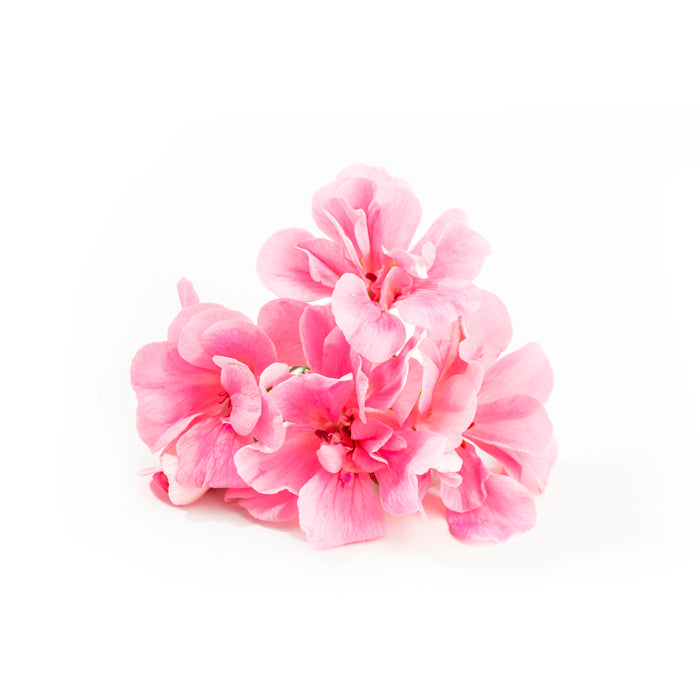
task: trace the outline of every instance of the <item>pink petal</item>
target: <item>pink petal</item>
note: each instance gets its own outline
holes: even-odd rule
[[[207,328],[201,336],[201,344],[204,352],[211,357],[218,355],[234,359],[248,366],[256,378],[270,365],[278,361],[275,348],[271,340],[256,326],[250,322],[232,321],[221,321]],[[188,330],[189,324],[183,332],[183,338]]]
[[[477,508],[482,505],[487,495],[485,485],[484,485],[490,473],[483,464],[473,447],[467,444],[464,448],[457,449],[457,453],[461,459],[462,466],[459,472],[461,483],[456,486],[451,486],[443,480],[441,484],[441,497],[446,507],[454,512],[463,512]]]
[[[421,507],[421,497],[418,476],[414,473],[406,469],[393,468],[391,465],[382,469],[378,469],[375,474],[379,487],[380,500],[384,511],[393,516],[398,517],[419,511]]]
[[[277,359],[290,366],[302,366],[306,364],[301,341],[299,328],[300,318],[309,305],[304,302],[290,299],[275,299],[263,305],[258,315],[257,325],[273,343],[276,351]]]
[[[170,500],[174,505],[181,506],[187,505],[197,500],[208,491],[208,487],[199,488],[195,487],[187,487],[180,485],[177,479],[177,475],[179,467],[178,460],[176,456],[165,451],[161,456],[160,462],[162,473],[166,477],[165,482],[167,485],[166,491]],[[161,486],[164,486],[161,480]]]
[[[409,353],[416,345],[421,334],[417,331],[406,343],[397,357],[393,357],[385,362],[377,364],[369,371],[366,398],[367,407],[385,410],[391,407],[406,383],[409,369]]]
[[[536,511],[534,502],[527,489],[510,477],[491,473],[485,482],[486,498],[482,505],[475,509],[462,513],[458,513],[448,509],[446,515],[451,534],[461,540],[494,540],[500,543],[515,534],[524,532],[532,528],[536,520]]]
[[[444,435],[450,448],[457,447],[462,440],[461,435],[467,429],[474,419],[477,408],[477,393],[481,385],[483,374],[483,368],[477,363],[470,363],[462,374],[456,374],[441,382],[433,396],[428,414],[420,421],[420,425]]]
[[[259,419],[254,427],[252,431],[253,436],[263,445],[272,450],[276,450],[283,444],[285,436],[285,428],[281,411],[274,401],[274,397],[262,389],[261,394],[261,411]]]
[[[237,489],[227,489],[224,499],[227,503],[236,501],[257,519],[269,522],[284,522],[296,520],[298,516],[297,497],[286,490],[275,494],[261,494],[250,488],[239,488]]]
[[[351,346],[368,359],[374,362],[382,362],[388,359],[401,348],[405,340],[405,329],[403,323],[397,318],[381,310],[376,302],[370,300],[364,282],[356,275],[344,274],[336,285],[332,298],[332,308],[337,323]]]
[[[217,309],[222,310],[227,318],[240,316],[239,314],[216,303],[197,303],[182,308],[168,328],[167,337],[170,349],[177,351],[178,342],[183,328],[192,317],[204,311]]]
[[[381,503],[386,512],[396,517],[418,511],[421,507],[421,493],[419,487],[418,475],[426,473],[440,462],[445,452],[446,446],[445,439],[440,435],[427,431],[404,430],[401,434],[407,444],[405,449],[392,453],[382,449],[381,454],[386,457],[388,463],[386,468],[375,471],[379,487]]]
[[[199,303],[199,298],[191,281],[184,278],[179,281],[177,286],[180,302],[182,307],[192,306]]]
[[[354,272],[356,268],[354,264],[346,258],[344,247],[334,241],[318,238],[310,238],[299,243],[297,247],[301,250],[306,252],[308,257],[309,273],[315,281],[328,287],[333,288],[338,279],[346,272]]]
[[[461,343],[459,351],[460,357],[465,361],[479,360],[486,368],[492,365],[503,351],[507,348],[511,340],[513,332],[509,315],[502,301],[495,295],[482,289],[480,306],[475,310],[463,316],[463,324],[467,338]]]
[[[353,385],[351,381],[334,379],[315,374],[294,375],[274,389],[274,398],[275,402],[282,412],[285,421],[293,423],[323,428],[336,425],[346,402],[353,390]]]
[[[539,454],[546,450],[552,437],[552,425],[542,404],[531,396],[519,395],[504,398],[485,404],[479,403],[474,420],[474,425],[465,433],[465,437],[503,448]]]
[[[321,368],[323,361],[323,344],[327,336],[336,325],[330,305],[325,304],[321,305],[309,305],[300,319],[300,336],[305,358],[310,369]]]
[[[307,253],[297,247],[298,244],[314,237],[310,233],[301,229],[285,229],[274,234],[265,242],[259,253],[256,266],[259,277],[265,286],[279,296],[304,301],[311,301],[329,296],[333,289],[317,282],[310,275]]]
[[[398,299],[394,304],[403,320],[408,323],[424,328],[431,328],[444,325],[455,321],[459,316],[464,315],[477,308],[480,302],[481,292],[475,285],[459,280],[441,280],[437,283],[430,281],[423,283],[408,295]]]
[[[543,492],[549,479],[549,475],[558,455],[558,447],[553,438],[542,453],[535,454],[502,448],[474,439],[475,444],[497,460],[503,467],[508,475],[524,484],[532,492]]]
[[[428,230],[411,249],[411,252],[415,254],[422,254],[423,248],[430,243],[435,247],[444,232],[448,227],[454,224],[460,224],[468,228],[468,223],[466,214],[463,210],[457,209],[450,209],[445,211],[433,222]]]
[[[415,358],[410,358],[408,364],[408,374],[404,386],[396,398],[393,402],[393,410],[399,424],[404,425],[418,402],[421,391],[423,372],[423,368],[420,362]]]
[[[252,322],[242,314],[226,309],[208,309],[192,315],[182,328],[177,343],[177,351],[184,360],[193,365],[208,369],[215,369],[212,357],[216,354],[228,354],[224,352],[218,352],[219,348],[208,349],[203,346],[203,339],[206,332],[220,323],[229,323],[234,326],[239,325],[252,326]],[[196,307],[187,307],[183,312]]]
[[[153,452],[162,449],[180,434],[196,416],[216,405],[219,400],[220,386],[218,372],[209,371],[194,367],[184,362],[175,354],[169,351],[167,341],[146,345],[138,351],[131,364],[131,382],[138,398],[137,419],[137,429],[140,436]]]
[[[490,252],[490,247],[483,237],[470,229],[462,212],[455,210],[449,210],[436,220],[422,240],[420,246],[416,246],[416,250],[422,252],[423,246],[429,242],[434,245],[434,261],[428,271],[428,276],[432,279],[445,278],[454,278],[472,280],[477,276],[483,264],[484,259]]]
[[[351,438],[355,441],[359,441],[364,449],[371,454],[382,448],[387,442],[393,434],[392,428],[373,418],[369,418],[364,422],[354,420],[351,426]]]
[[[368,474],[344,472],[333,474],[321,469],[304,485],[299,494],[298,506],[300,526],[315,549],[324,549],[354,542],[377,539],[385,534],[384,517]]]
[[[407,250],[422,217],[422,212],[420,204],[408,187],[400,181],[395,180],[381,185],[378,189],[369,210],[369,216],[372,223],[372,232],[376,240],[373,245],[379,244],[388,250],[397,249]]]
[[[316,453],[319,462],[328,472],[335,473],[339,472],[345,463],[347,450],[342,444],[321,443]]]
[[[236,465],[243,480],[257,491],[263,493],[276,493],[285,489],[295,494],[299,493],[300,488],[318,471],[322,469],[316,455],[320,440],[309,428],[301,426],[288,426],[286,433],[285,440],[281,447],[275,451],[267,450],[257,445],[251,445],[240,450],[236,457]]]
[[[237,435],[231,426],[217,418],[204,418],[191,426],[179,439],[176,446],[179,468],[176,480],[183,486],[225,488],[246,485],[239,476],[233,459],[239,450],[251,440]]]
[[[480,402],[486,403],[495,399],[515,394],[529,395],[544,403],[550,396],[553,384],[553,374],[550,364],[541,347],[535,343],[529,343],[518,350],[503,357],[490,368],[484,378],[484,382],[480,394]]]
[[[239,435],[249,435],[260,419],[262,399],[258,383],[248,367],[237,360],[217,356],[215,360],[221,368],[221,385],[229,395],[231,402],[231,413],[227,421]]]
[[[180,355],[191,364],[211,369],[211,358],[204,353],[201,347],[201,336],[206,329],[217,322],[225,320],[251,322],[246,316],[239,312],[231,310],[216,304],[199,304],[183,308],[178,314],[168,329],[168,341],[170,349]]]

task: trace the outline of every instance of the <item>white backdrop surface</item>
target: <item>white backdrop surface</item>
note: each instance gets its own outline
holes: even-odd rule
[[[700,520],[698,279],[700,166],[700,106],[691,66],[698,58],[687,7],[668,2],[649,12],[627,3],[587,4],[585,11],[553,3],[443,10],[433,3],[418,13],[386,4],[242,8],[204,4],[34,5],[2,9],[2,153],[4,474],[3,541],[8,566],[2,580],[8,697],[429,697],[441,692],[462,697],[696,697]],[[297,527],[261,525],[213,493],[186,509],[157,500],[139,471],[156,463],[134,432],[135,400],[127,378],[131,358],[140,345],[162,338],[178,307],[175,285],[181,275],[193,280],[203,300],[222,302],[254,317],[271,295],[256,279],[254,259],[265,237],[283,227],[311,228],[310,197],[344,166],[360,160],[409,180],[424,208],[423,228],[445,208],[461,207],[494,249],[477,282],[506,301],[516,330],[512,348],[534,339],[543,345],[555,370],[555,391],[548,406],[561,450],[533,530],[502,545],[467,546],[450,537],[436,501],[426,500],[427,515],[390,520],[384,540],[322,552],[312,551]]]

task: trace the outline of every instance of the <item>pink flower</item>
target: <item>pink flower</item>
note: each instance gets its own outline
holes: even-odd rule
[[[236,471],[234,456],[239,449],[255,440],[273,450],[283,443],[284,436],[282,416],[268,390],[288,376],[288,365],[279,362],[275,346],[267,335],[242,314],[217,304],[200,303],[190,282],[182,279],[178,287],[183,308],[169,327],[167,341],[152,343],[138,351],[131,365],[131,381],[137,396],[137,428],[140,436],[153,452],[165,450],[161,471],[155,476],[159,483],[166,487],[173,503],[182,504],[196,499],[209,487],[247,487]]]
[[[257,444],[246,446],[236,454],[236,464],[243,479],[258,493],[275,494],[285,489],[298,496],[299,523],[314,548],[325,548],[382,537],[384,533],[383,509],[393,515],[401,515],[421,509],[418,477],[443,459],[446,448],[445,438],[432,431],[403,430],[389,411],[365,408],[365,421],[359,417],[356,384],[352,379],[337,379],[316,374],[296,375],[275,389],[275,399],[289,425],[283,445],[276,452]],[[379,501],[374,490],[373,479],[378,484]]]
[[[405,340],[405,326],[391,311],[395,309],[406,323],[425,328],[444,325],[475,309],[480,302],[480,291],[472,282],[490,249],[482,237],[470,229],[463,211],[450,210],[441,215],[418,242],[410,246],[421,216],[420,205],[405,182],[389,176],[383,169],[354,166],[341,172],[335,182],[321,189],[313,198],[313,215],[317,225],[327,238],[321,239],[302,229],[285,229],[273,235],[264,245],[258,257],[257,268],[262,282],[278,295],[309,301],[332,296],[334,318],[349,344],[369,361],[384,362],[401,348]]]

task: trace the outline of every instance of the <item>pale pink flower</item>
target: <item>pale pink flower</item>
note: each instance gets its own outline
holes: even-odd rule
[[[262,283],[279,295],[307,301],[332,296],[333,312],[338,326],[352,347],[369,361],[384,362],[402,347],[406,337],[404,323],[390,312],[395,309],[406,323],[425,328],[444,325],[475,309],[480,302],[480,291],[472,282],[490,249],[482,237],[470,229],[463,211],[450,210],[441,215],[418,242],[410,246],[422,214],[420,205],[406,183],[390,176],[382,169],[365,166],[353,166],[341,172],[335,181],[314,195],[312,210],[315,222],[327,238],[318,238],[304,229],[285,229],[273,235],[264,245],[258,257],[257,267]]]
[[[174,503],[191,502],[210,487],[247,487],[236,472],[234,457],[237,450],[255,440],[271,449],[278,447],[284,439],[284,428],[281,414],[268,390],[288,376],[288,365],[279,362],[275,346],[267,335],[242,314],[213,303],[200,303],[191,284],[184,279],[178,286],[183,308],[169,327],[167,341],[152,343],[138,351],[131,365],[131,381],[137,396],[137,428],[140,436],[153,452],[165,450],[161,470],[156,477],[161,485],[166,486]]]

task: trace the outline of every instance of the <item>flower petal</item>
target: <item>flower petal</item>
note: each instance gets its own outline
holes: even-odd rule
[[[255,378],[247,365],[229,358],[216,356],[215,360],[221,368],[221,384],[228,394],[231,401],[231,413],[227,420],[239,435],[249,435],[260,419],[262,399],[260,390]]]
[[[311,233],[302,229],[285,229],[274,234],[264,243],[258,256],[256,266],[259,277],[265,286],[279,296],[304,301],[311,301],[329,296],[333,289],[311,278],[307,253],[297,247],[298,244],[313,237]]]
[[[351,381],[328,378],[317,374],[294,375],[274,389],[274,401],[281,410],[285,421],[324,429],[330,425],[336,425],[346,402],[353,390],[353,385]]]
[[[460,357],[467,362],[474,360],[481,362],[485,367],[491,366],[508,346],[511,340],[513,332],[512,326],[508,312],[502,301],[496,295],[482,289],[481,302],[478,308],[470,313],[463,316],[463,325],[467,338],[461,342],[459,350]]]
[[[378,305],[369,298],[365,284],[359,277],[349,274],[344,274],[336,285],[332,298],[332,307],[334,316],[345,337],[353,348],[372,362],[382,362],[388,359],[401,348],[405,340],[405,328],[401,320],[381,310]]]
[[[251,445],[240,450],[236,456],[236,464],[239,472],[244,481],[260,493],[276,493],[285,489],[297,495],[302,486],[318,471],[322,469],[316,455],[320,440],[309,427],[297,426],[288,426],[286,433],[285,440],[281,447],[274,452],[257,445]]]
[[[545,452],[552,437],[552,426],[546,411],[540,401],[530,396],[518,395],[504,398],[485,404],[479,403],[474,419],[474,425],[465,432],[465,437],[503,448],[537,454]]]
[[[332,474],[321,469],[301,488],[298,503],[300,526],[315,549],[324,549],[354,542],[373,540],[382,537],[385,533],[384,517],[369,475],[362,473],[341,472],[337,474]]]
[[[418,287],[405,296],[398,299],[394,304],[403,320],[408,323],[424,328],[431,328],[448,324],[478,307],[482,293],[475,285],[459,280],[445,279],[438,282],[420,282]]]
[[[290,366],[302,366],[306,364],[301,341],[299,326],[301,316],[308,307],[307,303],[291,299],[274,299],[261,307],[257,320],[257,325],[273,343],[279,360]]]
[[[204,418],[191,426],[178,440],[176,448],[179,465],[177,480],[180,485],[188,487],[206,487],[223,488],[245,486],[236,469],[234,458],[239,449],[250,442],[251,438],[242,437],[236,434],[231,425],[222,421],[218,418]]]
[[[219,399],[220,386],[218,373],[191,366],[170,350],[167,342],[159,342],[146,345],[137,352],[131,364],[131,382],[138,399],[137,418],[137,430],[142,439],[154,453],[162,449],[179,435],[195,417],[215,405]]]
[[[459,474],[461,481],[459,485],[453,486],[445,481],[441,482],[441,497],[446,507],[454,512],[463,512],[477,508],[483,504],[487,495],[485,485],[490,473],[471,445],[467,444],[456,451],[462,461],[462,465]]]
[[[170,500],[174,505],[181,506],[187,505],[197,500],[209,490],[207,486],[200,488],[183,486],[178,482],[177,477],[179,466],[177,456],[168,452],[165,452],[161,455],[160,464],[162,472],[165,476],[166,491]],[[162,479],[160,481],[161,486],[165,486]]]
[[[494,540],[500,543],[515,534],[524,532],[532,528],[536,520],[536,511],[534,501],[526,488],[510,477],[491,473],[485,481],[486,498],[480,507],[462,513],[458,513],[448,509],[446,515],[451,534],[461,540]]]
[[[480,392],[480,401],[487,402],[503,397],[515,394],[530,395],[545,404],[551,393],[553,384],[553,373],[548,360],[541,347],[536,343],[529,343],[515,351],[503,357],[490,367],[484,378],[483,386]]]
[[[244,322],[240,321],[222,321],[214,324],[205,330],[201,337],[201,345],[204,353],[211,357],[218,355],[234,359],[248,366],[254,375],[258,377],[270,365],[278,361],[274,345],[267,335],[251,322]],[[188,330],[189,326],[183,332],[183,338]]]
[[[260,494],[248,486],[247,488],[228,489],[223,500],[227,502],[237,502],[255,518],[269,522],[284,522],[296,520],[298,516],[297,504],[297,497],[288,491],[284,491],[274,494]]]

